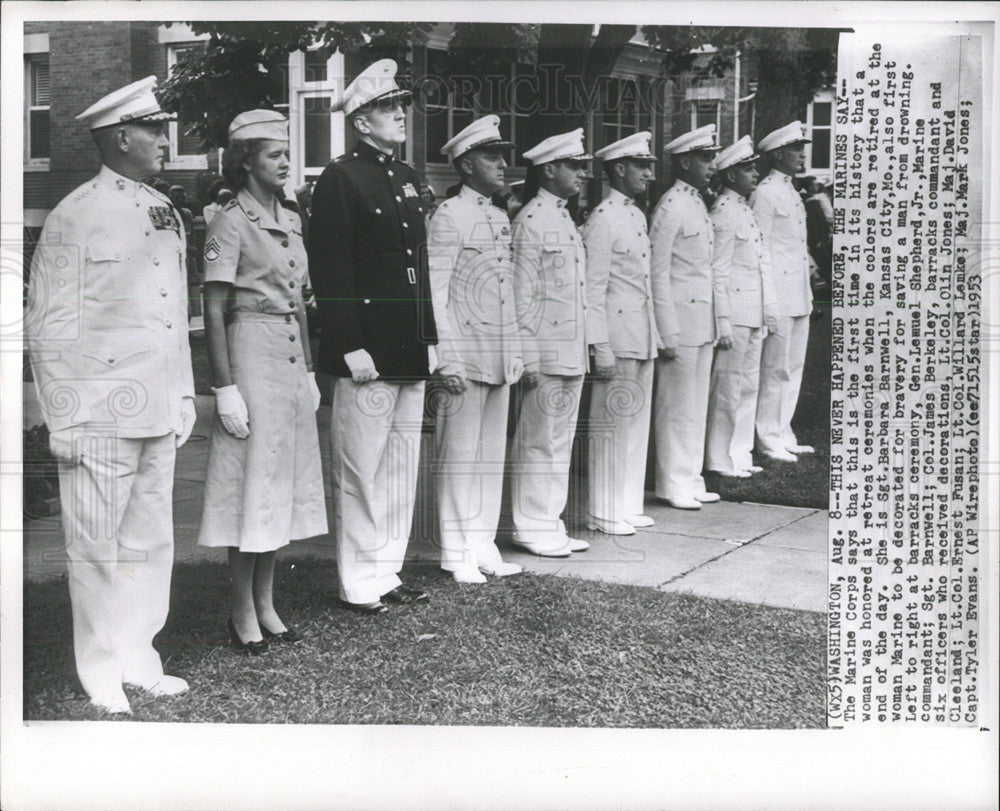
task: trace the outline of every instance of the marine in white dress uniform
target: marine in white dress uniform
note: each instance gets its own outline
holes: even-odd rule
[[[608,196],[593,210],[581,230],[586,249],[587,335],[597,372],[591,386],[588,462],[588,497],[591,528],[613,535],[633,535],[635,526],[652,526],[654,521],[643,513],[645,476],[652,401],[653,365],[660,343],[653,311],[650,269],[651,251],[645,215],[634,199],[644,193],[653,176],[652,164],[657,159],[649,152],[650,132],[639,132],[615,142],[594,153],[602,161],[611,186]]]
[[[163,114],[153,94],[155,78],[150,76],[106,96],[76,117],[88,124],[102,157],[101,172],[61,201],[46,220],[31,266],[25,329],[35,382],[59,470],[77,674],[92,703],[112,712],[131,712],[122,683],[135,684],[155,694],[176,694],[188,688],[183,679],[164,675],[160,657],[151,642],[167,620],[173,552],[172,493],[175,452],[187,439],[195,422],[194,391],[187,327],[187,282],[183,225],[169,200],[139,180],[162,170],[162,149],[167,143]]]
[[[747,198],[756,185],[755,154],[749,136],[744,137],[720,153],[715,162],[716,171],[722,175],[723,188],[711,211],[714,233],[713,268],[716,321],[720,341],[712,369],[704,469],[743,479],[760,470],[753,465],[752,455],[762,340],[767,331],[776,327],[777,316],[775,291],[760,232]]]
[[[677,179],[659,201],[653,213],[650,232],[652,247],[652,286],[656,321],[665,352],[656,362],[658,376],[654,419],[656,447],[656,495],[678,509],[700,509],[700,504],[719,500],[719,495],[706,492],[702,472],[709,386],[713,348],[716,336],[713,307],[712,262],[713,232],[710,217],[699,192],[710,180],[715,150],[715,125],[709,125],[677,137],[664,148],[672,157]]]
[[[588,355],[586,333],[586,263],[583,242],[566,208],[566,199],[579,192],[590,156],[585,153],[582,128],[545,139],[524,154],[540,172],[540,187],[536,196],[522,207],[514,222],[514,270],[527,384],[511,450],[513,476],[511,494],[515,544],[537,555],[561,557],[590,548],[586,541],[569,537],[561,516],[567,501],[570,458]]]
[[[488,115],[473,122],[443,146],[442,152],[455,166],[463,181],[458,194],[442,202],[433,215],[428,232],[428,258],[438,340],[439,373],[445,382],[437,406],[435,442],[437,491],[442,567],[462,583],[484,583],[484,574],[509,575],[521,572],[520,565],[503,561],[495,541],[501,506],[510,384],[521,378],[523,362],[513,283],[511,223],[506,213],[492,204],[490,195],[504,187],[505,155],[513,145],[500,136],[498,116]]]
[[[756,419],[757,449],[773,459],[796,462],[796,453],[810,453],[814,448],[799,444],[792,430],[791,423],[798,400],[807,348],[812,301],[805,207],[792,182],[792,176],[803,169],[805,143],[809,141],[800,122],[795,121],[765,136],[758,144],[758,151],[767,156],[772,170],[758,185],[750,201],[768,254],[778,299],[778,328],[764,338]]]

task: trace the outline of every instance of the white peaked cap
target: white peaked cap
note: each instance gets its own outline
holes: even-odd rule
[[[716,142],[716,124],[709,124],[681,135],[667,144],[663,149],[667,154],[676,155],[699,151],[714,151],[718,149]]]
[[[172,120],[175,116],[162,110],[153,92],[156,86],[156,76],[149,76],[110,93],[103,97],[77,116],[76,120],[86,121],[91,131],[106,127],[129,122]]]
[[[736,165],[747,162],[752,161],[758,157],[755,152],[749,135],[745,135],[730,146],[720,152],[715,159],[715,167],[718,172]]]
[[[794,121],[762,137],[758,144],[758,150],[762,153],[795,143],[803,143],[811,141],[805,134],[805,129],[800,121]]]
[[[476,120],[457,134],[442,147],[441,154],[445,156],[450,160],[454,160],[472,150],[478,148],[495,148],[500,149],[512,147],[512,143],[503,139],[499,131],[500,118],[496,115],[488,115]]]
[[[537,166],[559,160],[569,160],[583,162],[591,160],[592,156],[586,153],[583,143],[583,128],[578,128],[573,131],[549,137],[524,153],[524,157]]]
[[[334,111],[341,110],[345,115],[349,115],[364,105],[377,100],[410,97],[410,92],[399,87],[395,79],[398,68],[397,63],[390,58],[376,61],[359,74],[346,88],[342,97],[331,106]]]
[[[654,161],[658,160],[650,152],[649,146],[652,135],[649,131],[635,133],[612,143],[595,152],[595,157],[599,158],[606,162],[619,159],[628,158],[641,161]]]

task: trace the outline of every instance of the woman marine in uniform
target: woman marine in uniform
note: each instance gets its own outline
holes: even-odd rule
[[[298,216],[281,206],[278,196],[289,170],[287,120],[274,111],[254,110],[239,114],[229,126],[229,142],[223,156],[223,173],[236,195],[209,223],[205,244],[205,326],[218,415],[213,425],[199,545],[228,548],[231,582],[230,635],[235,646],[247,655],[263,653],[269,641],[298,642],[303,636],[284,624],[275,610],[272,595],[276,550],[290,542],[327,533],[327,523],[315,413],[321,399],[313,371],[302,291],[307,281],[307,260]]]

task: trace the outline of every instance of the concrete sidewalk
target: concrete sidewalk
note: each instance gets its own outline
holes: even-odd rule
[[[505,559],[521,563],[528,571],[621,583],[742,602],[821,612],[826,612],[828,515],[824,510],[741,503],[720,502],[692,512],[671,509],[647,493],[646,513],[655,519],[656,526],[626,537],[612,537],[587,531],[570,520],[570,532],[591,542],[591,550],[565,559],[539,558],[511,547],[504,532],[498,536]],[[211,560],[225,562],[225,549],[204,549],[195,545],[200,519],[214,397],[197,397],[198,421],[190,442],[179,452],[175,473],[174,506],[177,561]],[[24,526],[24,568],[29,579],[63,575],[65,566],[59,518],[29,520]],[[415,563],[437,566],[436,524],[429,464],[432,437],[425,435],[422,449],[420,483],[409,555]],[[335,558],[333,538],[327,537],[291,544],[279,555]],[[329,406],[318,412],[326,491],[329,500]],[[570,505],[580,502],[571,492]]]

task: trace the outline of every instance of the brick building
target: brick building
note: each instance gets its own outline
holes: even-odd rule
[[[36,238],[47,213],[66,194],[97,171],[98,160],[87,131],[74,117],[105,93],[152,73],[164,80],[178,57],[187,49],[203,47],[204,37],[195,37],[186,25],[163,26],[149,21],[97,22],[51,22],[24,23],[25,106],[24,209],[26,245]],[[693,71],[664,81],[659,59],[637,35],[622,51],[608,76],[604,76],[585,119],[586,141],[591,151],[642,128],[652,130],[654,154],[677,134],[703,124],[716,123],[723,145],[753,130],[754,65],[742,57],[727,76],[702,78]],[[519,96],[518,86],[529,88],[536,66],[511,63],[509,76],[500,77],[500,93],[488,81],[463,92],[433,79],[445,73],[451,24],[436,24],[427,43],[411,50],[414,79],[425,91],[409,118],[409,137],[401,156],[424,174],[439,196],[458,178],[440,153],[442,144],[479,114],[496,113],[503,119],[502,129],[524,149],[534,144],[538,127],[531,113],[511,112],[511,98],[530,111],[531,98]],[[292,169],[287,189],[316,178],[328,161],[350,146],[342,116],[329,111],[345,80],[360,71],[359,57],[336,54],[326,61],[312,51],[290,53],[280,84],[284,111],[290,119]],[[208,184],[218,173],[218,151],[206,154],[181,123],[171,124],[169,153],[162,178],[186,188],[193,213],[199,216]],[[808,173],[829,179],[832,94],[819,95],[804,113],[815,140],[808,153]],[[581,201],[585,206],[601,198],[602,173],[596,171]],[[668,168],[662,163],[650,198],[654,201],[670,182]],[[525,163],[516,155],[507,176],[512,181],[524,177]],[[196,241],[202,224],[196,220]]]

